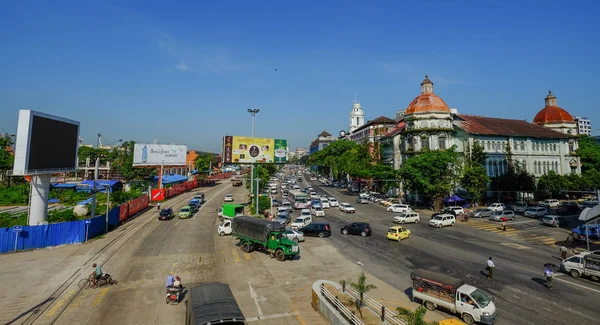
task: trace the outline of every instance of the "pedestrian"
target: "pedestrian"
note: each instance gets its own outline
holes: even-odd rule
[[[492,260],[492,257],[489,257],[489,261],[488,259],[486,268],[488,271],[488,278],[489,280],[493,279],[494,275],[495,264],[494,263]]]
[[[544,271],[544,275],[546,278],[546,286],[548,289],[552,289],[552,284],[553,272],[550,266],[546,266],[545,270]]]
[[[157,205],[157,210],[160,210],[160,202],[158,202]]]
[[[502,230],[505,231],[506,231],[506,222],[504,219],[502,222]]]
[[[567,248],[563,245],[560,247],[561,259],[564,261],[566,258],[567,252]]]

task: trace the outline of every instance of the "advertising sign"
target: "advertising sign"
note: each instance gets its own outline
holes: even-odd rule
[[[141,144],[135,143],[134,148],[133,166],[158,166],[162,165],[167,166],[186,166],[187,145],[149,144]]]
[[[287,140],[264,138],[259,138],[235,136],[224,136],[223,141],[223,155],[224,163],[285,163],[287,155]]]

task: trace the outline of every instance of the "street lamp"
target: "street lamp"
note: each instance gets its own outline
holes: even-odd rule
[[[252,119],[252,126],[251,137],[254,138],[255,119],[255,115],[259,112],[260,112],[260,109],[252,108],[251,108],[247,110],[251,115]],[[254,194],[257,198],[257,202],[258,202],[258,183],[257,181],[257,186],[255,191],[253,191],[254,185],[254,164],[251,164],[251,193],[255,192],[254,193]],[[256,211],[258,211],[258,204],[257,204]]]
[[[110,196],[111,186],[108,184],[100,184],[105,187],[106,187],[107,197],[106,215],[105,220],[105,232],[108,233],[109,218],[110,204]]]

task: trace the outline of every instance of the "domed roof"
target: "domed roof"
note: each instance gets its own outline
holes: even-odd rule
[[[433,84],[426,74],[425,78],[421,84],[421,89],[422,93],[413,100],[408,106],[405,114],[407,115],[415,113],[438,112],[445,113],[450,113],[450,110],[448,106],[440,97],[433,93]]]
[[[534,124],[561,123],[575,123],[572,115],[562,108],[557,106],[556,101],[556,97],[549,90],[549,93],[545,99],[546,106],[541,110],[537,113],[533,121]]]

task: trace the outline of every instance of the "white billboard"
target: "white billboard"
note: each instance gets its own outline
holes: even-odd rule
[[[162,165],[167,166],[186,166],[187,145],[150,144],[141,144],[135,143],[134,148],[133,166],[158,166]]]

